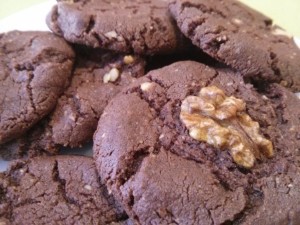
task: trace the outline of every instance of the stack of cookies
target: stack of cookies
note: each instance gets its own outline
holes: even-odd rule
[[[58,0],[47,16],[46,22],[52,32],[29,31],[25,32],[15,31],[0,34],[0,156],[12,161],[8,170],[0,174],[0,224],[134,224],[138,225],[159,224],[204,224],[300,224],[300,101],[296,94],[300,91],[300,50],[292,38],[269,18],[235,0]],[[93,156],[84,156],[84,149],[91,142],[93,146]],[[75,149],[80,155],[71,154]]]

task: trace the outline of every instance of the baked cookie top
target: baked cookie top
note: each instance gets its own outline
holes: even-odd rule
[[[109,51],[86,49],[78,50],[78,57],[73,74],[72,80],[70,85],[60,98],[56,107],[50,118],[48,132],[51,132],[51,138],[54,144],[72,147],[78,147],[92,140],[92,137],[97,127],[98,121],[104,109],[110,100],[123,88],[128,86],[138,78],[144,75],[145,61],[140,57],[132,55],[120,54]]]
[[[14,31],[6,33],[0,34],[0,145],[21,135],[52,110],[56,103],[58,98],[68,84],[68,80],[71,74],[74,58],[74,53],[71,47],[61,38],[49,32],[25,32]]]
[[[82,0],[78,1],[59,1],[49,14],[47,19],[47,23],[49,27],[53,32],[62,36],[67,40],[71,42],[83,44],[94,47],[99,47],[122,52],[152,55],[160,53],[171,53],[183,48],[185,41],[168,11],[168,0],[115,0],[111,1],[99,0]]]
[[[0,156],[3,160],[8,161],[19,159],[26,159],[35,157],[40,156],[45,156],[56,155],[59,153],[60,147],[54,143],[52,137],[52,133],[49,126],[49,121],[50,119],[48,115],[47,117],[42,119],[24,134],[20,137],[14,140],[8,142],[4,144],[0,145]]]
[[[58,100],[57,104],[52,113],[40,122],[19,139],[0,146],[0,156],[9,159],[24,158],[47,154],[51,155],[57,153],[62,146],[69,147],[81,147],[88,142],[92,141],[92,137],[97,127],[98,121],[104,109],[110,100],[125,87],[129,86],[133,82],[138,78],[144,75],[145,64],[145,60],[138,56],[115,53],[110,51],[87,48],[83,46],[75,46],[77,57],[69,87],[65,89],[63,93]]]
[[[185,36],[191,39],[194,44],[213,57],[239,71],[244,76],[256,81],[270,81],[279,83],[295,92],[300,91],[300,50],[294,42],[292,37],[283,30],[273,24],[271,19],[244,5],[238,1],[232,0],[225,1],[221,0],[177,0],[170,4],[170,11],[177,22],[178,26]]]
[[[1,179],[0,182],[0,222],[11,224],[86,224],[108,224],[120,222],[128,218],[122,209],[115,201],[113,197],[109,195],[105,186],[99,183],[99,178],[92,159],[87,157],[75,156],[57,156],[55,157],[39,157],[25,161],[17,161],[13,163],[9,170],[5,173],[0,174]]]
[[[244,83],[242,76],[227,69],[214,69],[192,61],[183,61],[151,72],[113,99],[108,105],[99,121],[98,129],[94,136],[94,156],[97,168],[103,181],[121,203],[131,218],[142,224],[221,224],[232,222],[239,224],[281,224],[287,221],[299,222],[300,179],[298,175],[300,171],[298,163],[300,141],[299,134],[300,102],[295,95],[277,84],[273,85],[264,94],[256,92],[252,86]]]

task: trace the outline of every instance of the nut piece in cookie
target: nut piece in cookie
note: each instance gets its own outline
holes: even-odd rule
[[[110,100],[124,88],[132,83],[139,77],[144,75],[145,62],[143,58],[136,56],[130,56],[103,50],[86,48],[79,45],[77,51],[78,55],[73,74],[70,86],[65,91],[58,101],[56,108],[50,117],[49,125],[52,136],[53,143],[61,146],[76,147],[80,147],[84,144],[92,140],[92,136],[96,129],[98,121],[104,109]]]
[[[216,148],[229,149],[234,160],[237,164],[246,168],[252,168],[256,158],[260,159],[263,155],[268,158],[273,156],[273,146],[271,142],[259,134],[259,124],[251,119],[251,117],[245,112],[246,106],[244,101],[233,96],[227,97],[222,90],[214,86],[210,86],[201,89],[198,96],[189,96],[182,102],[181,109],[180,118],[188,129],[191,137],[199,141],[207,142]]]

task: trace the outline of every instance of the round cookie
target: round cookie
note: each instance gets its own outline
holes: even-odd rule
[[[13,31],[4,34],[0,34],[0,144],[7,142],[20,136],[37,122],[51,111],[56,104],[58,98],[68,83],[72,68],[74,59],[74,53],[71,47],[61,38],[49,32],[25,32]]]
[[[271,19],[263,15],[235,0],[224,1],[204,0],[177,0],[172,3],[169,8],[179,27],[186,37],[190,38],[194,44],[213,57],[222,62],[241,72],[242,75],[254,81],[270,81],[279,83],[295,92],[300,91],[300,52],[292,37],[287,35],[285,31],[273,25]]]
[[[116,51],[122,52],[151,55],[161,53],[172,53],[182,49],[185,45],[186,41],[168,12],[168,0],[153,0],[149,1],[141,0],[116,0],[112,1],[98,0],[90,1],[81,0],[79,1],[59,1],[49,14],[47,18],[47,23],[49,27],[53,32],[62,36],[70,42],[82,44],[94,47],[99,47]]]
[[[71,83],[69,87],[60,98],[56,107],[50,118],[48,132],[52,133],[50,138],[54,144],[72,147],[79,147],[87,142],[91,141],[99,119],[105,107],[112,97],[116,95],[124,87],[128,86],[139,77],[144,75],[144,71],[145,63],[143,59],[137,56],[120,54],[106,51],[81,49],[81,56],[79,56],[75,66]]]
[[[8,171],[0,175],[1,179],[0,184],[0,220],[1,224],[100,224],[117,224],[126,220],[127,216],[111,195],[109,195],[105,186],[99,183],[99,179],[92,159],[87,157],[73,156],[59,156],[55,157],[46,157],[36,158],[26,161],[18,161],[14,162]]]
[[[130,217],[139,224],[274,224],[299,223],[300,201],[299,159],[300,133],[300,102],[295,95],[278,85],[271,85],[269,90],[261,94],[255,91],[251,85],[244,83],[242,76],[227,69],[213,69],[193,61],[183,61],[151,72],[121,93],[110,102],[101,117],[94,138],[94,156],[99,173],[103,181],[122,205]],[[259,125],[258,134],[251,133],[248,137],[241,135],[240,144],[251,142],[251,152],[256,156],[254,166],[247,168],[233,156],[239,156],[232,151],[234,144],[223,148],[209,143],[220,143],[207,141],[223,137],[216,135],[204,142],[194,138],[195,132],[190,132],[182,116],[186,99],[194,99],[200,92],[213,87],[223,91],[228,98],[222,109],[233,102],[245,104],[245,111],[235,114],[223,123],[223,119],[213,121],[229,129],[233,127],[242,133]],[[265,142],[273,144],[273,157],[260,145]],[[258,123],[251,123],[248,128],[244,119],[245,114]],[[236,112],[228,109],[220,112],[219,117]],[[215,131],[215,125],[211,125],[211,132]],[[194,113],[202,111],[195,108]],[[227,140],[233,140],[230,135]],[[216,101],[220,99],[217,94]],[[205,100],[202,105],[207,105]],[[209,124],[215,124],[208,120]],[[243,154],[247,150],[243,148]]]

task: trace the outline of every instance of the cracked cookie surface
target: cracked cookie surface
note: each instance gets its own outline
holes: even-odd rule
[[[24,32],[14,31],[0,35],[0,145],[13,139],[17,138],[25,132],[47,114],[55,107],[57,100],[67,85],[70,77],[74,59],[74,53],[70,46],[61,38],[49,32]]]
[[[295,95],[279,85],[273,85],[263,94],[256,92],[252,86],[244,83],[242,76],[227,69],[213,69],[196,62],[184,61],[150,72],[112,100],[108,105],[99,121],[98,128],[94,136],[94,156],[99,173],[103,181],[122,205],[130,217],[134,219],[139,224],[232,224],[283,224],[287,221],[299,222],[300,182],[298,178],[300,172],[299,163],[299,154],[300,138],[299,134],[300,116],[300,102]],[[232,96],[242,99],[246,104],[246,113],[260,125],[260,131],[263,136],[271,140],[274,146],[274,157],[270,159],[263,158],[257,161],[252,169],[248,170],[238,166],[232,159],[229,153],[213,147],[205,142],[194,140],[180,119],[181,103],[188,95],[197,95],[200,89],[207,86],[215,86],[223,90],[227,96]],[[266,217],[261,215],[271,215]]]
[[[168,0],[115,0],[111,1],[103,0],[81,0],[79,1],[58,1],[48,16],[47,23],[51,30],[57,34],[61,35],[67,40],[71,42],[123,52],[152,55],[155,54],[172,53],[177,51],[185,46],[185,42],[184,37],[178,29],[175,22],[168,13]]]
[[[119,54],[108,51],[102,51],[87,49],[81,49],[81,52],[76,63],[71,83],[69,87],[60,98],[56,107],[50,118],[48,131],[51,132],[51,138],[54,144],[72,147],[78,147],[92,140],[92,136],[97,127],[98,121],[104,109],[110,100],[123,88],[128,86],[138,78],[144,75],[144,71],[145,63],[143,59],[137,56]],[[133,60],[127,61],[126,58],[130,58]]]
[[[144,75],[145,64],[145,60],[138,56],[114,53],[110,51],[95,49],[95,50],[81,46],[75,46],[77,56],[70,84],[58,100],[55,108],[49,116],[35,126],[19,139],[0,146],[0,155],[6,159],[29,158],[39,155],[52,155],[58,152],[61,146],[76,147],[80,147],[88,142],[92,141],[92,136],[97,127],[98,121],[104,109],[112,97],[121,91],[121,89],[128,86],[138,78]],[[117,77],[112,77],[112,75],[117,75]]]
[[[190,38],[194,44],[213,57],[239,71],[245,76],[255,81],[270,81],[279,83],[295,92],[300,91],[300,52],[292,37],[283,30],[273,24],[271,19],[244,5],[238,1],[232,0],[228,1],[222,0],[177,0],[172,3],[169,8],[179,27],[186,37]]]
[[[5,160],[8,161],[16,159],[26,159],[35,157],[39,156],[43,156],[58,155],[60,147],[54,143],[52,138],[52,134],[51,130],[49,126],[49,115],[45,118],[44,118],[36,124],[23,135],[21,137],[1,145],[0,146],[0,157]]]
[[[105,186],[100,183],[93,160],[87,157],[73,156],[59,156],[55,157],[42,157],[24,161],[17,161],[13,163],[9,170],[5,173],[0,174],[1,179],[0,184],[0,224],[66,224],[105,224],[120,224],[127,219],[127,215],[115,201],[113,197],[109,195]]]

